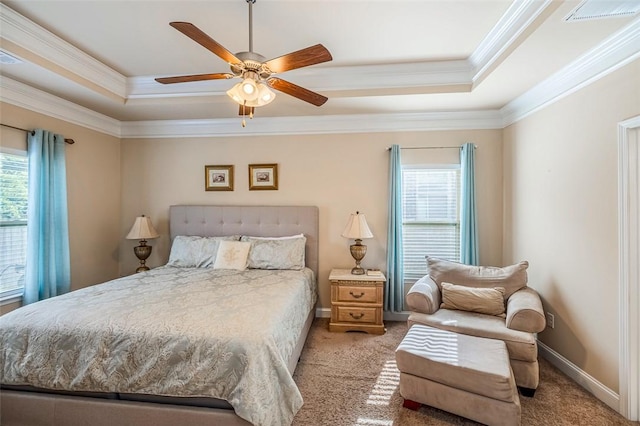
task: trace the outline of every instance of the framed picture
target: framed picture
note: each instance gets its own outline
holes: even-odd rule
[[[205,165],[205,191],[233,191],[234,177],[234,165]]]
[[[278,190],[278,183],[277,164],[249,164],[249,190]]]

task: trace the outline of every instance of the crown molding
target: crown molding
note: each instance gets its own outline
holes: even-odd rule
[[[537,18],[552,4],[552,0],[526,0],[513,2],[497,23],[482,41],[471,55],[468,60],[473,70],[472,82],[476,83],[486,77],[495,66],[505,59],[509,51],[513,50],[521,40],[518,39],[528,31],[531,31]]]
[[[531,89],[510,102],[501,109],[504,121],[504,127],[510,125],[584,87],[640,57],[640,18],[636,18],[627,25],[606,39],[600,44]]]
[[[589,84],[632,61],[640,57],[640,18],[637,18],[593,49],[499,110],[459,112],[404,113],[302,117],[259,117],[249,121],[247,127],[241,128],[239,119],[199,120],[181,120],[121,122],[26,85],[6,77],[0,77],[0,100],[28,109],[117,137],[124,138],[212,137],[221,136],[349,133],[472,129],[496,129],[505,127]],[[434,81],[448,74],[449,83],[457,81],[463,73],[470,71],[463,61],[444,61],[440,63],[418,64],[422,78],[431,73]],[[180,93],[151,93],[150,87],[158,87],[151,77],[138,77],[134,79],[126,79],[127,91],[131,93],[131,100],[158,97],[178,97],[185,95]],[[367,66],[363,67],[345,67],[345,72],[358,81],[364,80],[363,74],[384,75],[391,70],[401,70],[395,66]],[[338,82],[333,82],[324,75],[326,86],[334,89],[333,97],[349,92],[350,88]],[[4,24],[13,11],[0,3],[0,14],[3,38],[5,33]],[[189,91],[189,96],[202,96],[211,95],[213,88]],[[315,72],[304,72],[300,77],[312,81],[319,78]],[[357,83],[355,90],[370,90],[370,84]],[[407,79],[411,81],[413,69],[405,68]],[[491,48],[484,46],[482,51],[491,52]],[[485,58],[496,56],[486,53]]]
[[[93,111],[89,109],[63,99],[4,76],[0,76],[0,101],[5,102],[23,108],[103,133],[120,138],[120,131],[121,125],[120,121],[111,118]]]
[[[0,37],[28,51],[34,55],[60,67],[87,82],[91,82],[123,99],[126,98],[126,77],[47,30],[26,18],[0,2]]]
[[[240,136],[360,133],[414,131],[495,129],[502,128],[502,116],[498,110],[410,113],[342,115],[290,117],[257,117],[248,121],[247,127],[241,127],[241,118],[198,120],[168,120],[121,122],[9,78],[0,76],[0,101],[4,102],[122,139],[131,138],[152,138],[217,137]]]
[[[500,129],[502,125],[502,118],[498,110],[480,111],[376,114],[291,117],[258,117],[246,121],[246,127],[241,127],[241,118],[227,119],[146,121],[122,122],[121,138],[169,138],[286,135],[365,133],[414,131],[489,129]]]

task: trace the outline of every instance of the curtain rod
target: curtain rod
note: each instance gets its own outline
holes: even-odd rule
[[[36,133],[32,130],[29,130],[13,126],[1,123],[0,124],[1,126],[11,128],[17,130],[23,131],[29,133],[33,135]],[[63,140],[68,144],[73,144],[76,142],[72,139],[66,138]]]
[[[420,149],[460,149],[463,147],[461,146],[424,146],[422,147],[400,147],[401,150]],[[387,151],[391,150],[391,147],[387,147]],[[474,149],[477,149],[477,145],[474,144]]]

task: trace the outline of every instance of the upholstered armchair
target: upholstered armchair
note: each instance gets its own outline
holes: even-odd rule
[[[510,362],[516,383],[523,395],[532,397],[539,382],[539,372],[536,333],[541,332],[546,326],[541,300],[537,292],[527,286],[527,275],[528,261],[521,262],[504,268],[466,265],[427,256],[428,274],[415,283],[407,295],[406,302],[411,313],[408,319],[408,325],[421,324],[462,334],[501,340],[505,342],[509,353]]]

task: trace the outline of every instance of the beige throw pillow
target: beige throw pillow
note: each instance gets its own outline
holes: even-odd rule
[[[222,269],[243,270],[247,268],[247,264],[248,256],[251,245],[249,242],[233,241],[220,241],[216,257],[213,268],[216,269]]]
[[[498,316],[505,317],[505,308],[504,297],[505,289],[501,287],[491,288],[478,288],[462,286],[444,282],[442,284],[442,302],[440,308],[466,311]]]

